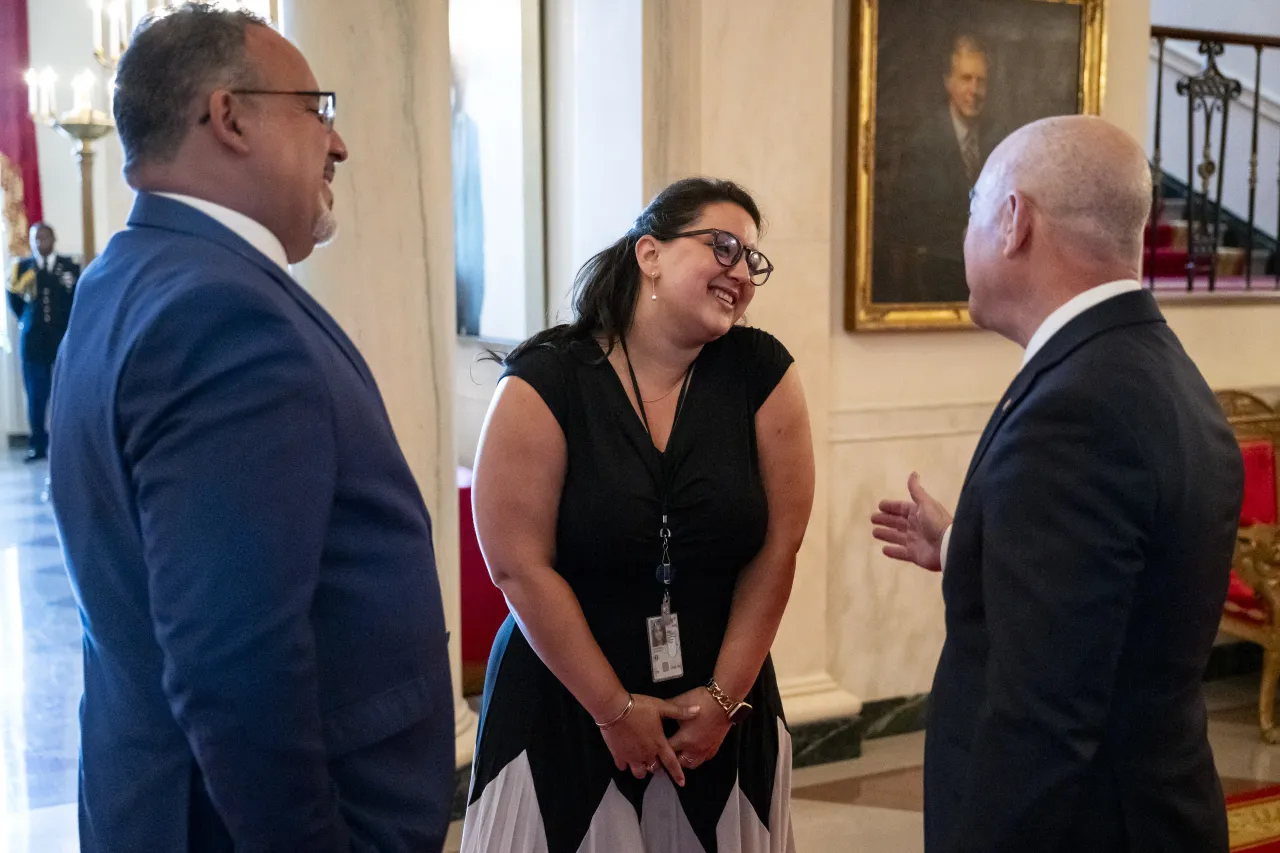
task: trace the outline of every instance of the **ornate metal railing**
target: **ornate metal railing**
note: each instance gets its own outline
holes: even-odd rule
[[[1186,173],[1185,258],[1186,291],[1194,291],[1201,276],[1206,277],[1208,290],[1217,291],[1223,267],[1224,180],[1228,164],[1228,127],[1233,105],[1238,106],[1244,84],[1222,72],[1217,61],[1229,44],[1254,48],[1255,56],[1250,154],[1248,161],[1247,218],[1233,237],[1238,245],[1232,248],[1232,258],[1242,261],[1243,289],[1254,290],[1254,250],[1261,248],[1257,223],[1260,152],[1260,127],[1263,101],[1262,74],[1264,51],[1275,50],[1270,56],[1280,59],[1280,37],[1275,37],[1153,26],[1150,32],[1156,47],[1156,97],[1152,165],[1154,185],[1147,255],[1147,278],[1149,287],[1156,288],[1160,241],[1158,234],[1165,202],[1165,173],[1162,168],[1166,58],[1166,41],[1197,42],[1204,69],[1178,78],[1175,92],[1186,101]],[[1275,278],[1265,283],[1271,289],[1280,290],[1280,258],[1272,256]],[[1274,156],[1280,178],[1280,145]],[[1277,227],[1280,231],[1280,194],[1277,198]],[[1239,220],[1239,211],[1230,211]]]

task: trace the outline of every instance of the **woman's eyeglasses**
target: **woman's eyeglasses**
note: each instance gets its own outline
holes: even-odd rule
[[[718,263],[727,268],[733,268],[745,256],[751,283],[757,287],[765,284],[774,268],[760,251],[746,249],[739,238],[732,233],[718,229],[700,229],[676,234],[671,239],[711,235],[711,242],[707,244],[711,248]]]

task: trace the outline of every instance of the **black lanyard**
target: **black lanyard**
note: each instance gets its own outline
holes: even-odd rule
[[[669,523],[669,508],[671,488],[674,472],[664,453],[660,465],[659,487],[662,510],[662,521],[659,533],[662,545],[662,554],[660,562],[655,572],[656,578],[664,587],[663,613],[668,613],[670,604],[670,587],[676,575],[671,563],[669,549],[671,534]],[[624,337],[620,337],[621,345],[625,355],[632,386],[643,423],[652,445],[652,433],[638,382]],[[674,432],[685,403],[693,369],[692,362],[684,375],[667,444],[669,450]]]

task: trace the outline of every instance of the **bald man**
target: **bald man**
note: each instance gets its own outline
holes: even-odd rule
[[[1226,853],[1228,845],[1222,794],[1206,734],[1206,712],[1200,685],[1224,600],[1244,485],[1240,454],[1215,397],[1137,278],[1151,182],[1144,153],[1132,139],[1099,119],[1074,117],[1044,120],[1016,132],[994,151],[975,187],[964,252],[974,321],[1025,347],[1022,368],[1001,400],[974,454],[954,518],[910,476],[908,501],[884,500],[872,521],[888,556],[941,572],[947,632],[933,687],[925,759],[925,849],[931,853],[1008,853],[1032,851]]]

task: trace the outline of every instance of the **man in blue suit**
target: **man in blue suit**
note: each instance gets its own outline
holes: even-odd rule
[[[947,633],[932,687],[924,762],[924,829],[926,853],[1228,853],[1228,832],[1222,791],[1207,734],[1207,715],[1201,683],[1226,596],[1243,492],[1241,452],[1214,395],[1139,279],[1152,182],[1145,152],[1129,135],[1096,117],[1072,116],[1042,120],[1016,131],[993,152],[976,185],[964,250],[973,320],[1025,348],[1023,363],[977,443],[953,518],[911,475],[908,500],[885,500],[872,520],[887,555],[942,573]]]
[[[128,224],[82,279],[55,377],[53,500],[85,628],[80,837],[84,851],[290,851],[440,851],[446,829],[455,767],[452,697],[443,611],[432,547],[430,519],[365,361],[329,315],[291,279],[288,269],[335,233],[330,179],[348,153],[334,127],[334,95],[321,92],[302,54],[250,15],[191,4],[142,24],[118,69],[114,107],[129,183],[140,192]]]

